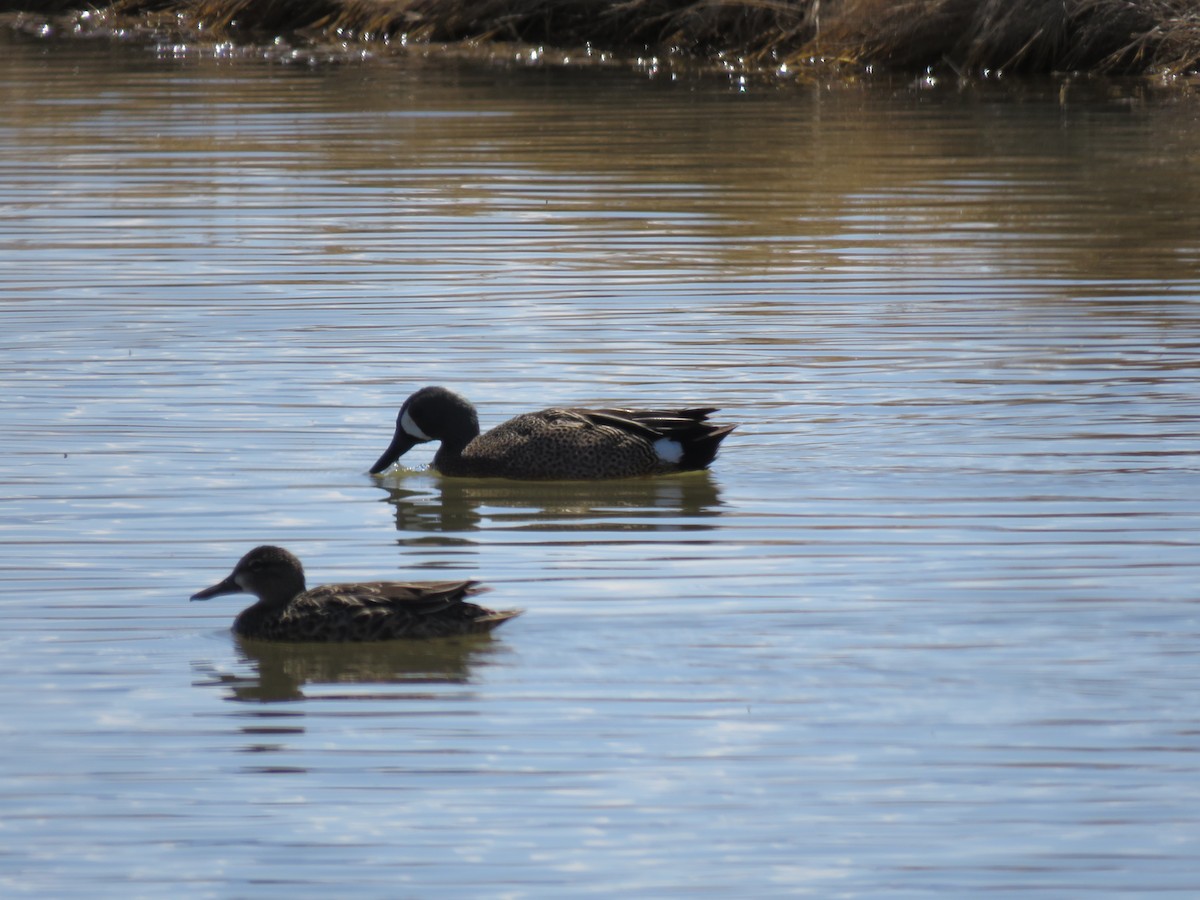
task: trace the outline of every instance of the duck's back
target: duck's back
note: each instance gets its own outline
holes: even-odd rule
[[[463,599],[483,589],[476,582],[424,582],[418,583],[384,582],[324,585],[300,594],[280,610],[264,615],[253,607],[245,611],[234,625],[238,633],[250,638],[310,642],[345,641],[373,641],[406,638],[426,638],[486,632],[517,613],[493,612]]]
[[[546,479],[584,480],[632,477],[705,468],[714,458],[720,443],[735,426],[716,426],[706,421],[713,408],[653,410],[553,408],[521,415],[473,439],[459,455],[441,449],[433,462],[436,468],[448,475],[508,477],[516,479]]]
[[[445,474],[502,477],[518,479],[602,479],[652,474],[666,470],[649,434],[600,422],[586,411],[554,408],[518,416],[473,439],[456,459],[435,459],[435,465]]]

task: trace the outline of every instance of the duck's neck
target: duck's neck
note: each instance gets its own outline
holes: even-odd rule
[[[259,597],[257,601],[238,615],[234,623],[234,632],[251,637],[261,633],[265,626],[279,617],[294,598],[304,591],[303,581],[299,590],[283,590]]]
[[[432,464],[434,469],[444,475],[455,476],[475,476],[483,473],[477,471],[475,460],[463,457],[461,448],[458,452],[449,452],[448,448],[443,444],[435,455]]]
[[[265,618],[276,615],[284,609],[298,596],[306,590],[305,580],[302,573],[294,575],[290,573],[285,577],[281,577],[262,584],[255,585],[256,602],[245,610],[238,619],[248,616],[252,619]]]
[[[260,601],[242,611],[235,619],[233,629],[235,633],[249,637],[255,637],[263,633],[263,626],[269,622],[278,614],[279,610],[267,607]]]
[[[470,442],[480,435],[477,419],[472,415],[451,423],[450,427],[444,427],[440,436],[441,445],[435,457],[443,459],[459,457]]]

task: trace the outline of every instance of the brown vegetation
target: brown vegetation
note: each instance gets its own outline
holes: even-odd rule
[[[925,67],[943,62],[961,71],[977,73],[985,70],[1068,71],[1080,69],[1141,74],[1148,71],[1180,73],[1194,69],[1200,61],[1200,6],[1192,0],[899,0],[846,0],[835,27],[841,39],[860,48],[861,57],[902,68]]]
[[[790,68],[837,63],[905,70],[947,68],[965,75],[1004,70],[1034,72],[1085,70],[1126,74],[1194,72],[1200,63],[1200,5],[1193,0],[474,0],[116,0],[105,12],[108,19],[132,17],[160,28],[167,14],[172,27],[225,37],[260,34],[299,34],[322,40],[433,42],[443,43],[506,41],[565,48],[589,45],[599,50],[646,53],[681,59],[736,59],[747,68]]]

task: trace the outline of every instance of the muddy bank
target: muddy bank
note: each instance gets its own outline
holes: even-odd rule
[[[920,72],[930,70],[977,77],[998,72],[1029,73],[1080,71],[1108,74],[1194,75],[1200,65],[1200,7],[1192,0],[815,0],[731,0],[724,2],[673,0],[598,0],[589,3],[548,0],[127,0],[72,13],[70,0],[39,3],[3,0],[0,9],[25,11],[17,26],[31,30],[40,15],[59,31],[149,31],[177,38],[251,42],[275,36],[310,44],[338,44],[381,48],[414,44],[483,45],[509,43],[576,50],[625,60],[647,55],[673,63],[792,75],[816,70]]]

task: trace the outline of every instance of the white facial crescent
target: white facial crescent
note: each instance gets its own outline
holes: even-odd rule
[[[420,441],[429,441],[433,439],[426,434],[418,427],[406,408],[403,412],[400,421],[400,427],[406,434]]]

